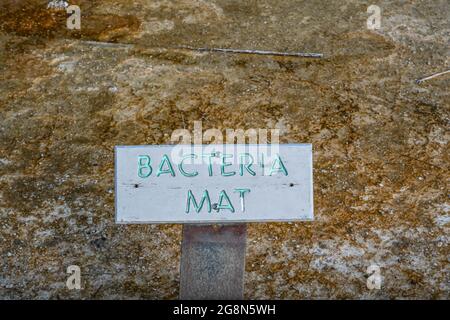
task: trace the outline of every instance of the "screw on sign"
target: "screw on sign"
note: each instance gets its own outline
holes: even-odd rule
[[[246,236],[246,222],[313,221],[312,166],[312,146],[308,144],[286,144],[273,146],[269,145],[189,145],[181,146],[166,145],[144,146],[116,146],[115,153],[116,222],[124,224],[131,223],[184,223],[182,249],[180,296],[184,299],[242,299]]]

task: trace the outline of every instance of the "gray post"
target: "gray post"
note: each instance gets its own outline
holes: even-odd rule
[[[191,225],[185,224],[183,230],[182,251],[180,273],[180,299],[243,299],[245,261],[246,239],[247,228],[245,224],[209,225]]]

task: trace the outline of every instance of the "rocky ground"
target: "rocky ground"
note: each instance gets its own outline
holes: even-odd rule
[[[203,120],[203,128],[279,128],[282,143],[313,143],[315,222],[249,224],[244,296],[249,299],[362,298],[405,298],[446,299],[450,298],[448,170],[450,75],[446,75],[418,84],[413,80],[449,68],[450,8],[449,1],[375,1],[381,8],[381,30],[368,30],[366,26],[368,1],[224,0],[140,0],[68,1],[81,7],[81,30],[66,29],[66,12],[47,9],[47,0],[2,0],[0,8],[0,298],[99,298],[130,298],[171,299],[178,298],[181,225],[116,225],[114,221],[113,146],[120,145],[169,143],[172,130],[182,128],[192,129],[195,120]],[[323,52],[323,59],[204,53],[176,48],[183,45],[287,51]],[[82,273],[82,291],[66,289],[67,266],[79,265]],[[368,290],[366,269],[372,264],[381,266],[382,289]]]

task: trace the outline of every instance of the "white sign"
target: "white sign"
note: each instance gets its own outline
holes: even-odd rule
[[[313,220],[312,144],[270,145],[164,145],[142,146],[115,146],[115,157],[116,223],[187,223],[289,221]]]

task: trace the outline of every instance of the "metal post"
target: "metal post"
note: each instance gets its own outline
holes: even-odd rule
[[[247,225],[243,224],[211,225],[191,225],[185,224],[183,230],[182,251],[180,273],[180,299],[243,299],[245,260]]]

